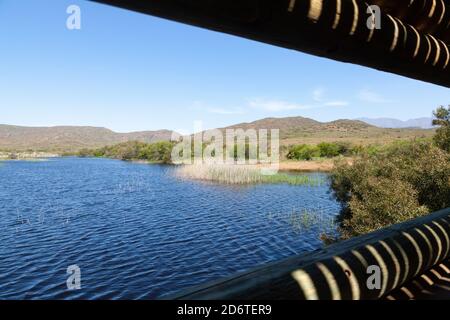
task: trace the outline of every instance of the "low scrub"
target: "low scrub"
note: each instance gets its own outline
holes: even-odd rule
[[[433,121],[433,125],[440,126],[437,130],[433,140],[437,146],[446,151],[450,153],[450,105],[446,108],[442,106],[434,112],[435,119]]]
[[[346,142],[339,142],[331,143],[323,142],[317,145],[318,150],[319,148],[320,156],[322,157],[331,158],[336,157],[342,155],[346,156],[350,155],[352,148],[351,144]]]
[[[343,161],[338,161],[331,177],[331,187],[336,198],[344,206],[340,217],[342,237],[347,238],[366,233],[450,206],[450,154],[429,142],[423,141],[415,141],[408,143],[395,144],[374,155],[367,154],[358,159],[351,165]]]
[[[302,144],[303,145],[296,145],[291,147],[287,155],[287,158],[293,160],[311,160],[314,158],[320,157],[321,155],[319,148],[316,146],[314,146]]]
[[[374,155],[382,151],[386,147],[379,145],[369,145],[365,146],[361,145],[353,145],[348,142],[323,142],[317,145],[309,145],[303,144],[290,146],[286,154],[286,158],[292,160],[307,160],[307,161],[319,158],[333,158],[341,156],[345,157],[367,155],[365,154]]]
[[[171,161],[171,155],[174,143],[165,141],[153,143],[150,144],[136,141],[130,141],[111,146],[91,150],[89,149],[84,149],[80,151],[78,155],[82,157],[100,157],[113,158],[123,160],[146,160],[151,162],[170,163]]]

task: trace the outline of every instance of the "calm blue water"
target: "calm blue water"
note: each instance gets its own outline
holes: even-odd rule
[[[0,299],[153,299],[178,290],[243,271],[261,264],[322,247],[317,227],[299,231],[295,228],[287,217],[291,211],[306,208],[316,210],[326,217],[337,215],[339,207],[329,194],[327,185],[313,187],[280,185],[261,185],[240,187],[190,181],[181,181],[173,175],[173,167],[167,166],[135,164],[112,160],[67,158],[40,162],[0,162]],[[67,289],[67,267],[75,264],[81,268],[81,290],[71,291]]]

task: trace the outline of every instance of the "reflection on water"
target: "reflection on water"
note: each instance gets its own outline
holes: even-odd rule
[[[276,185],[232,186],[181,180],[172,175],[173,167],[136,164],[104,159],[77,159],[67,158],[41,162],[6,162],[0,169],[0,299],[73,299],[152,299],[194,285],[219,278],[292,255],[316,249],[322,246],[319,236],[323,228],[317,223],[298,231],[286,216],[293,210],[306,210],[320,213],[323,218],[330,220],[338,213],[339,207],[328,192],[328,186],[302,186]],[[78,265],[81,269],[81,290],[68,291],[66,270],[69,265]]]

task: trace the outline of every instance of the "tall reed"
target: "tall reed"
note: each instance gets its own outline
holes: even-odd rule
[[[300,185],[305,185],[316,186],[323,183],[323,179],[306,175],[279,173],[272,175],[267,175],[263,174],[261,168],[256,166],[242,165],[228,165],[216,164],[212,165],[208,164],[203,164],[201,165],[186,165],[178,167],[175,174],[177,177],[196,180],[211,181],[228,184],[251,184],[266,183]]]

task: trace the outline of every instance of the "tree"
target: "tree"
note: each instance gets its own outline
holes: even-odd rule
[[[436,145],[440,148],[450,153],[450,104],[447,109],[442,106],[440,107],[433,113],[435,118],[433,121],[433,125],[441,127],[437,129],[435,136],[433,138]]]
[[[349,155],[352,148],[350,142],[339,141],[338,142],[334,142],[330,143],[326,142],[323,142],[317,145],[317,149],[318,148],[320,152],[320,156],[323,157],[332,158],[341,155]]]
[[[171,163],[171,154],[174,143],[167,141],[163,141],[150,144],[137,141],[129,141],[114,145],[92,150],[84,149],[77,154],[80,156],[85,156],[104,157],[125,160],[146,160],[154,162]]]
[[[311,160],[316,157],[320,157],[320,151],[316,146],[312,146],[303,144],[301,145],[296,145],[292,147],[287,155],[288,159],[297,160]]]
[[[323,142],[317,146],[320,152],[321,157],[326,157],[330,158],[338,156],[340,153],[340,147],[335,143],[331,143]]]

